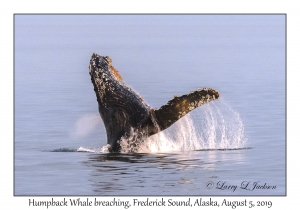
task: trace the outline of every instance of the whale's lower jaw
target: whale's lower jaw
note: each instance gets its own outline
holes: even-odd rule
[[[106,56],[102,57],[94,53],[90,62],[90,71],[89,71],[96,95],[98,103],[99,111],[105,125],[107,134],[107,143],[110,145],[109,152],[120,152],[121,148],[120,141],[127,141],[127,145],[131,145],[133,149],[130,150],[135,153],[142,140],[169,127],[179,119],[194,109],[213,100],[218,99],[220,96],[219,91],[208,88],[198,89],[195,91],[179,97],[176,96],[165,105],[158,109],[151,109],[149,105],[145,102],[143,98],[139,95],[120,79],[121,77],[116,69],[112,65],[112,60]]]

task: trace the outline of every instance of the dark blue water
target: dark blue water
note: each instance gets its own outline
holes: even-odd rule
[[[285,15],[88,15],[15,15],[15,88],[14,195],[286,195],[285,86]],[[112,57],[114,68],[118,69],[124,80],[134,89],[153,107],[158,108],[166,103],[175,95],[182,95],[203,87],[210,87],[218,90],[221,94],[221,98],[200,107],[193,111],[169,129],[148,139],[143,150],[136,154],[105,154],[106,142],[105,128],[99,116],[96,98],[88,71],[89,60],[93,52]],[[227,186],[237,186],[235,191]],[[248,188],[242,189],[248,182]]]

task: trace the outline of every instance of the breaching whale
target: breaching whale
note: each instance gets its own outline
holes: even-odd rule
[[[139,143],[144,139],[169,127],[179,119],[194,109],[202,105],[220,97],[219,91],[209,88],[197,89],[197,90],[181,96],[176,96],[165,105],[164,105],[158,109],[154,109],[149,106],[139,94],[138,94],[124,82],[119,72],[112,65],[112,60],[107,56],[100,56],[94,52],[90,60],[89,71],[98,103],[99,112],[105,126],[107,135],[107,142],[110,146],[108,151],[113,152],[120,152],[120,141],[128,139],[134,133],[136,138],[130,138],[131,152],[137,151]]]

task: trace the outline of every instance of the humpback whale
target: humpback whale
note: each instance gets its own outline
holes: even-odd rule
[[[130,138],[131,152],[136,152],[140,143],[146,138],[163,130],[168,128],[179,119],[194,109],[202,105],[220,97],[219,91],[209,88],[198,89],[185,95],[180,96],[176,96],[158,109],[152,108],[146,103],[142,97],[123,81],[122,77],[117,69],[112,66],[112,59],[107,56],[101,56],[93,52],[89,66],[89,72],[96,96],[100,115],[105,125],[109,147],[109,152],[120,152],[121,148],[120,141],[127,140],[135,134],[134,138]]]

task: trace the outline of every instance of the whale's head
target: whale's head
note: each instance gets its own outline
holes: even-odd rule
[[[90,74],[92,78],[96,79],[96,78],[107,81],[108,80],[116,80],[121,81],[122,79],[121,75],[119,73],[112,65],[112,59],[107,56],[99,56],[99,55],[95,53],[94,52],[90,61],[89,70],[89,74]]]
[[[117,89],[122,87],[124,85],[122,81],[121,83],[122,78],[118,71],[112,66],[112,60],[107,56],[101,56],[95,53],[94,52],[90,60],[89,71],[94,88],[96,92],[97,99],[99,103],[102,107],[107,107],[108,99],[112,97],[114,94],[114,98],[117,99],[118,98]],[[106,96],[109,95],[109,97]]]

